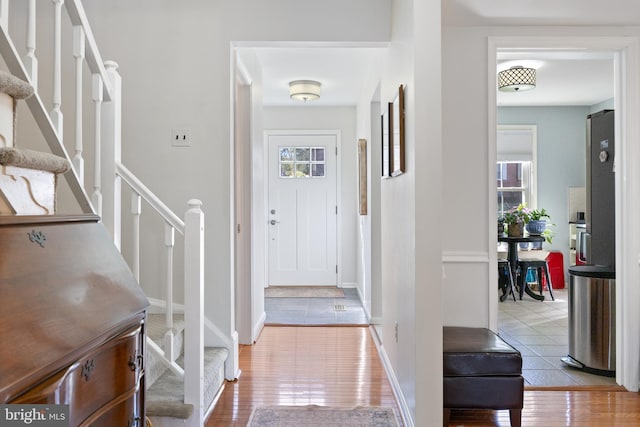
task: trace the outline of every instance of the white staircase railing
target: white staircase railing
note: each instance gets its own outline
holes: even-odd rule
[[[99,214],[104,224],[112,233],[115,245],[120,249],[121,235],[121,181],[125,182],[132,190],[131,208],[133,249],[130,264],[136,278],[140,282],[140,222],[143,199],[165,222],[166,292],[166,329],[164,350],[150,342],[147,348],[163,357],[166,366],[184,378],[185,402],[194,406],[194,416],[188,421],[188,425],[203,425],[203,401],[204,337],[204,217],[199,200],[190,200],[184,221],[177,216],[130,171],[121,162],[121,80],[114,62],[103,62],[83,7],[80,0],[52,0],[45,12],[53,16],[53,59],[46,74],[51,76],[51,108],[48,112],[38,90],[44,73],[36,54],[36,2],[41,13],[46,3],[33,0],[15,2],[10,7],[9,0],[0,0],[0,53],[10,72],[17,77],[32,84],[37,92],[26,102],[51,153],[69,159],[74,169],[66,175],[68,185],[82,212]],[[176,232],[184,236],[184,291],[185,313],[184,371],[174,362],[178,355],[173,354],[173,273],[175,237]],[[74,114],[69,115],[75,133],[72,146],[73,158],[69,156],[63,137],[64,126],[62,46],[63,26],[62,7],[67,11],[72,28],[72,49],[75,97]],[[85,168],[83,130],[85,108],[93,115],[93,151],[92,192],[90,198],[85,190]],[[13,28],[25,29],[24,54],[20,55],[9,32],[9,20],[19,20]],[[83,94],[83,70],[86,64],[91,74],[91,95]]]

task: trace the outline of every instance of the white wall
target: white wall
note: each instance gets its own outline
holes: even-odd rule
[[[104,57],[118,61],[123,79],[123,162],[177,212],[182,212],[187,198],[196,197],[204,201],[206,245],[205,291],[205,309],[208,316],[227,334],[233,331],[232,317],[233,248],[228,244],[233,234],[231,147],[231,41],[386,41],[389,35],[389,0],[358,0],[347,3],[337,0],[302,5],[294,0],[228,2],[151,0],[136,1],[120,0],[105,2],[88,0],[85,7]],[[192,128],[193,146],[185,149],[171,148],[168,137],[171,127],[182,126]],[[144,280],[148,285],[162,282],[156,268],[160,260],[149,250],[143,254],[143,262],[153,267],[142,267]],[[143,246],[154,240],[153,233],[143,234]]]
[[[250,213],[250,223],[243,226],[251,228],[251,274],[248,294],[241,301],[236,301],[236,305],[240,310],[236,317],[243,316],[249,316],[248,324],[237,325],[241,344],[249,344],[256,341],[263,326],[265,318],[264,301],[264,289],[266,282],[266,257],[265,248],[267,244],[263,227],[266,222],[266,192],[264,156],[262,108],[262,94],[263,80],[261,67],[254,52],[244,49],[237,49],[237,70],[250,84],[251,103],[250,108],[250,168],[245,177],[250,193]],[[241,328],[250,328],[250,330],[241,330]],[[250,340],[246,340],[246,336],[250,336]]]
[[[302,105],[298,107],[265,107],[263,111],[264,130],[341,130],[341,181],[336,184],[340,187],[341,196],[339,213],[342,226],[341,234],[338,238],[341,246],[342,257],[339,267],[341,271],[341,281],[340,286],[351,287],[357,287],[357,243],[358,235],[357,162],[356,107],[317,107],[310,105]]]
[[[360,215],[359,220],[358,257],[358,286],[363,305],[371,322],[379,325],[382,314],[381,243],[380,235],[381,229],[380,175],[382,161],[381,154],[381,133],[380,86],[382,69],[377,65],[386,62],[386,49],[379,49],[370,59],[370,73],[362,77],[361,92],[357,107],[357,137],[367,139],[367,215]]]
[[[442,379],[441,232],[441,148],[441,54],[440,1],[399,0],[393,2],[392,21],[392,37],[381,87],[381,105],[393,100],[400,84],[405,85],[405,125],[406,171],[403,175],[381,181],[382,315],[382,341],[384,353],[392,365],[407,406],[416,426],[436,426],[442,423]]]
[[[488,265],[490,241],[487,225],[496,222],[489,216],[493,209],[489,204],[489,192],[495,192],[495,173],[489,173],[488,165],[494,163],[496,159],[489,159],[488,134],[488,112],[487,37],[492,36],[618,36],[638,35],[638,28],[535,27],[451,27],[443,27],[443,91],[446,95],[443,99],[443,186],[445,213],[442,224],[447,233],[443,243],[446,276],[444,290],[444,324],[489,327],[489,306],[497,303],[489,298],[489,269]],[[471,63],[474,71],[468,71]]]

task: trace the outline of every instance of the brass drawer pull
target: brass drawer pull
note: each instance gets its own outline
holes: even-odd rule
[[[28,235],[30,241],[37,244],[41,247],[44,248],[44,243],[46,240],[46,236],[40,231],[38,231],[32,230]]]
[[[131,356],[128,362],[128,365],[131,371],[134,372],[142,367],[144,359],[142,355],[135,355],[135,354]]]
[[[86,381],[89,381],[91,375],[95,368],[95,366],[94,359],[88,359],[82,367],[81,376],[84,377]]]

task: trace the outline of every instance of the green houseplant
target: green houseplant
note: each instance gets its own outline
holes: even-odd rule
[[[507,227],[507,232],[509,236],[515,237],[522,236],[524,230],[524,226],[530,222],[531,216],[530,217],[531,210],[527,208],[525,204],[519,204],[517,207],[510,210],[505,213],[503,218],[503,222]]]
[[[530,235],[539,235],[545,238],[548,243],[552,243],[554,232],[548,228],[548,225],[554,225],[547,222],[551,218],[545,208],[537,209],[530,209],[523,203],[505,213],[502,219],[503,224],[507,226],[507,231],[508,235],[513,237],[522,236],[525,228]]]
[[[530,211],[530,219],[526,226],[527,232],[531,235],[542,235],[545,233],[547,226],[547,219],[551,219],[549,215],[544,208],[539,210],[538,209]]]

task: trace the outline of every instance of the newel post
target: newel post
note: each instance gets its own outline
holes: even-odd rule
[[[118,63],[106,60],[105,65],[111,91],[111,100],[102,103],[101,146],[101,192],[104,205],[102,211],[102,221],[111,233],[115,244],[120,250],[121,238],[121,181],[116,172],[117,165],[121,163],[121,129],[122,125],[121,104],[121,77],[117,71]]]
[[[201,209],[202,201],[193,199],[188,202],[189,208],[185,214],[184,253],[184,294],[185,313],[184,372],[184,402],[193,405],[194,411],[188,422],[189,426],[202,426],[204,421],[203,395],[204,387],[204,215]]]

